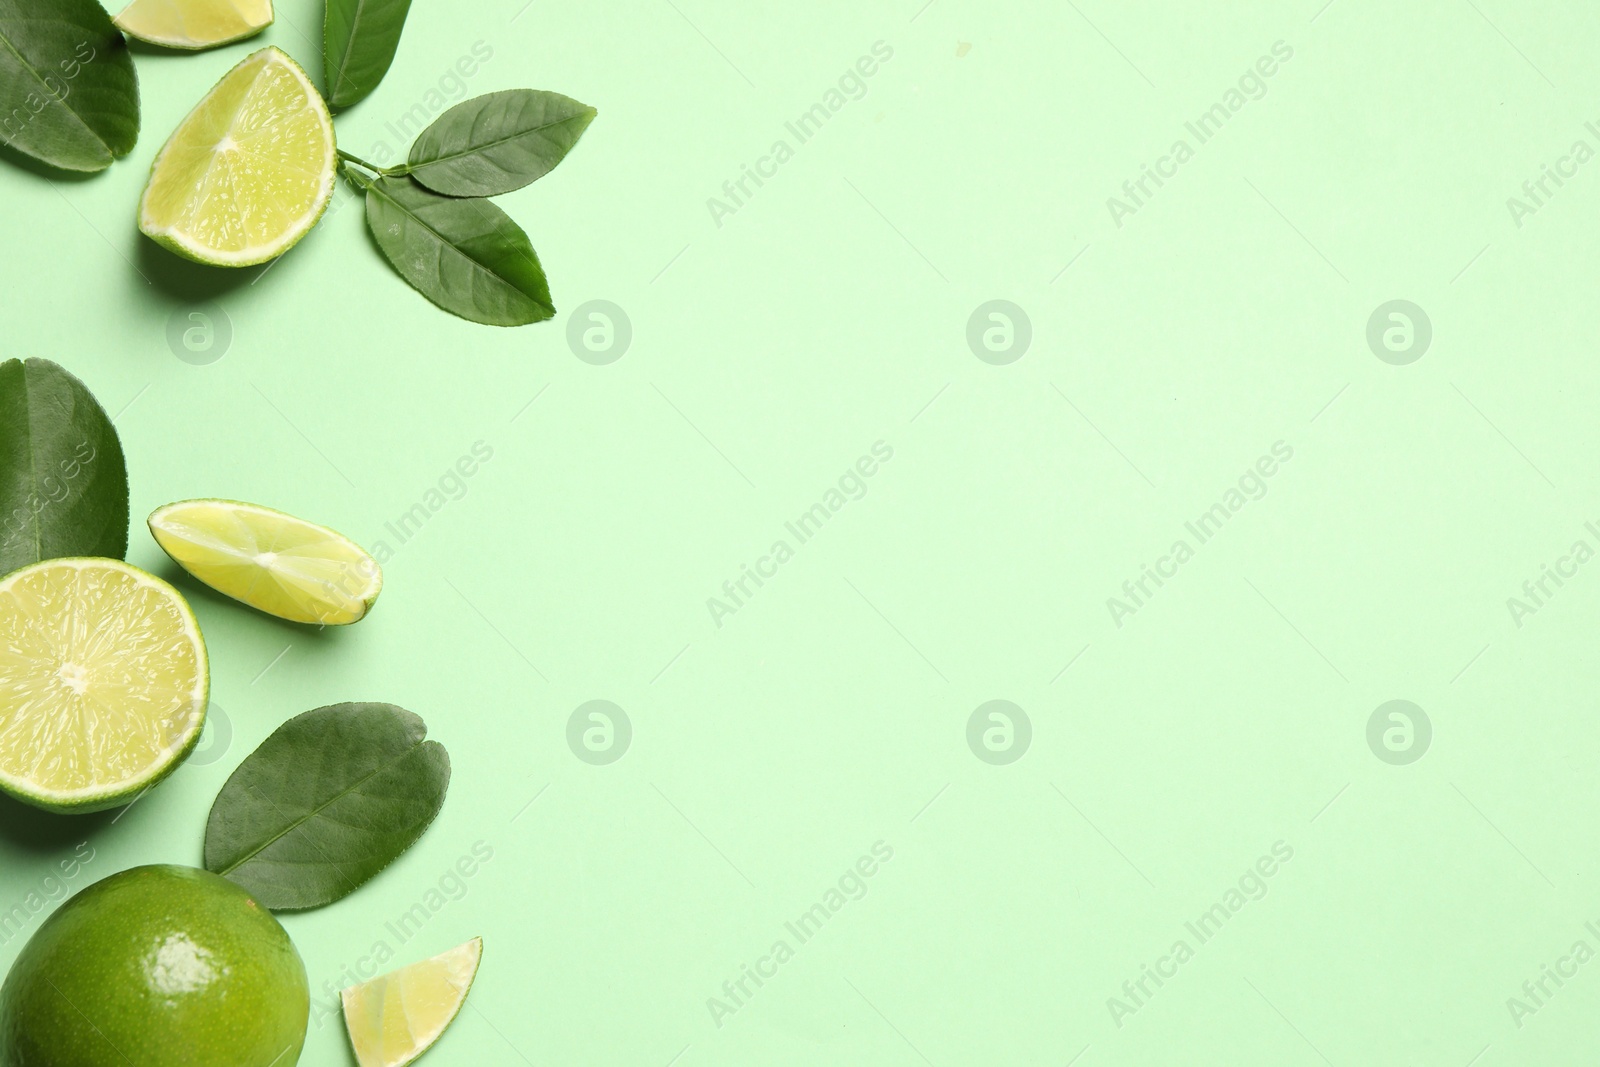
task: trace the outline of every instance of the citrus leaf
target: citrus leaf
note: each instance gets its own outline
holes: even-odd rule
[[[427,726],[417,715],[393,705],[380,703],[341,703],[307,712],[287,721],[235,770],[215,800],[206,828],[204,867],[245,887],[265,908],[294,911],[324,906],[351,893],[384,869],[419,839],[442,807],[450,778],[450,758],[438,742],[424,740]]]
[[[366,184],[367,222],[381,250],[402,277],[437,306],[468,320],[491,325],[516,326],[549,319],[555,314],[546,279],[527,235],[504,212],[487,200],[451,198],[433,193],[406,177],[383,177]]]
[[[57,168],[77,172],[99,172],[133,148],[139,131],[139,99],[137,77],[125,40],[96,0],[0,0],[0,143]]]
[[[111,421],[84,384],[56,364],[44,359],[10,360],[0,363],[0,575],[45,559],[73,556],[125,557],[129,525],[129,489],[123,452]]]
[[[555,168],[576,143],[596,115],[595,109],[560,94],[526,88],[488,94],[463,102],[446,111],[416,139],[409,154],[408,171],[420,183],[437,192],[456,197],[485,197],[503,194],[525,186]]]
[[[393,62],[412,0],[327,0],[324,23],[324,58],[329,103],[336,108],[349,107],[369,95],[383,79]]]

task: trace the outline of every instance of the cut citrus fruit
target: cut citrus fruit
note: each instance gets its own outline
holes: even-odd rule
[[[208,699],[208,660],[199,626],[183,597],[166,582],[117,560],[80,558],[51,560],[21,568],[0,580],[0,790],[34,806],[60,812],[88,812],[121,805],[166,776],[187,756],[201,733]]]
[[[272,0],[133,0],[113,21],[125,34],[146,42],[169,48],[188,50],[201,50],[237,41],[259,33],[273,22]]]
[[[157,543],[184,569],[211,588],[262,611],[293,622],[329,625],[353,624],[367,614],[382,588],[382,573],[377,561],[353,541],[330,529],[263,506],[217,499],[201,499],[172,503],[156,510],[147,521]]]
[[[471,987],[482,957],[482,938],[476,938],[434,958],[414,964],[342,991],[343,1011],[359,1067],[404,1067],[432,1047],[459,1014]]]
[[[332,197],[337,150],[328,106],[300,67],[281,50],[268,46],[235,65],[180,124],[155,159],[139,208],[139,229],[160,244],[187,258],[217,266],[245,266],[270,260],[291,248],[315,225]]]

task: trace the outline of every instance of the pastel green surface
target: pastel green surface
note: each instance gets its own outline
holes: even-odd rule
[[[395,277],[363,232],[360,202],[343,190],[317,231],[275,266],[224,276],[176,262],[134,232],[134,202],[163,135],[245,51],[271,42],[315,68],[320,3],[285,0],[263,38],[198,56],[139,55],[146,133],[130,159],[83,183],[2,167],[4,264],[9,354],[56,358],[93,387],[123,434],[136,516],[170,500],[211,495],[263,502],[350,534],[384,561],[383,602],[358,628],[312,634],[241,609],[184,581],[212,649],[214,731],[185,767],[120,818],[66,823],[0,810],[0,901],[36,930],[51,896],[139,862],[197,862],[206,810],[234,765],[289,715],[340,700],[393,700],[422,715],[458,770],[445,811],[416,849],[332,908],[285,918],[311,972],[314,1017],[303,1063],[348,1064],[334,998],[340,986],[483,934],[489,959],[439,1062],[773,1065],[1578,1063],[1591,1059],[1600,1036],[1600,953],[1596,683],[1600,537],[1596,265],[1600,209],[1600,28],[1571,4],[1535,3],[929,3],[415,4],[395,65],[376,93],[338,118],[340,145],[379,164],[401,161],[417,128],[462,96],[527,85],[592,104],[600,116],[555,173],[499,201],[533,238],[559,312],[550,324],[500,331],[449,318]],[[97,858],[70,884],[54,864],[87,838]],[[129,560],[166,574],[159,549],[136,530]]]

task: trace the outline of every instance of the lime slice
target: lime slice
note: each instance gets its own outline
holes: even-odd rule
[[[156,541],[183,569],[213,589],[262,611],[293,622],[332,625],[355,623],[367,614],[382,588],[382,572],[377,562],[357,544],[332,530],[266,507],[218,499],[201,499],[172,503],[154,511],[147,522]]]
[[[343,1011],[359,1067],[401,1067],[414,1061],[436,1043],[460,1012],[482,960],[482,938],[477,938],[440,955],[342,991]]]
[[[331,199],[335,178],[336,149],[331,117],[319,93],[299,66],[278,48],[268,46],[235,65],[180,124],[156,158],[139,209],[139,230],[179,255],[215,266],[243,266],[265,262],[287,251],[313,227]]]
[[[21,568],[0,580],[0,789],[27,803],[57,812],[88,812],[121,805],[169,774],[191,749],[202,731],[208,696],[208,660],[199,626],[183,597],[166,582],[117,560],[81,558],[51,560]]]
[[[273,22],[272,0],[133,0],[113,21],[126,35],[163,47],[186,50],[200,50],[244,39],[260,32]]]

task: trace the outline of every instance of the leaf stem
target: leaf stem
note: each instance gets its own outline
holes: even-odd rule
[[[378,166],[356,156],[341,149],[337,149],[337,154],[341,159],[347,163],[353,163],[369,171],[376,173],[383,173],[383,169]]]
[[[363,194],[375,183],[373,178],[352,167],[350,161],[346,160],[340,162],[339,171],[357,190]],[[366,166],[357,160],[357,165]],[[340,152],[341,157],[345,154]]]
[[[345,163],[359,166],[377,175],[392,176],[400,176],[410,173],[410,166],[405,163],[385,168],[369,162],[339,148],[337,154]]]

